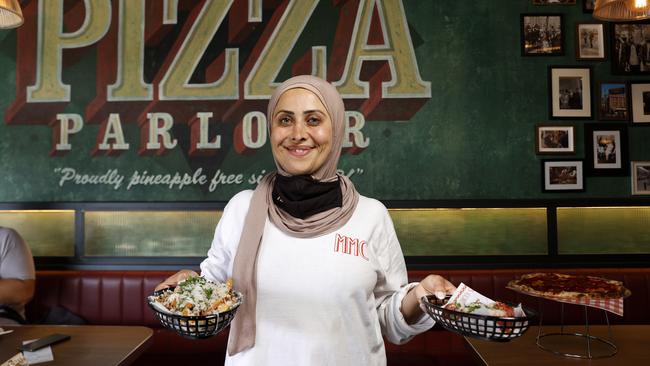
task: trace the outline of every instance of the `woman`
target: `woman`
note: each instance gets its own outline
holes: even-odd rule
[[[380,202],[359,195],[349,178],[336,174],[345,129],[343,101],[334,87],[324,80],[311,76],[298,76],[287,80],[278,87],[270,99],[267,113],[272,151],[278,172],[266,176],[254,191],[249,190],[238,193],[230,200],[216,229],[214,239],[207,258],[201,264],[201,275],[210,280],[222,282],[232,276],[236,290],[243,292],[244,300],[231,326],[226,365],[385,365],[386,359],[382,334],[395,343],[402,343],[433,326],[433,321],[420,310],[418,299],[429,293],[441,297],[454,291],[454,286],[440,276],[430,275],[420,283],[407,284],[407,275],[403,255],[387,210]],[[157,289],[175,285],[178,281],[196,273],[184,269],[161,283]]]

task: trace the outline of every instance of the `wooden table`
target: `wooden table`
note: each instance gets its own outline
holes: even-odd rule
[[[16,327],[3,326],[4,330],[13,329],[12,333],[0,336],[0,363],[6,361],[18,352],[18,347],[26,340],[37,339],[53,333],[60,333],[70,335],[71,339],[52,345],[54,361],[45,363],[49,366],[63,365],[70,366],[82,365],[87,366],[102,366],[129,365],[150,345],[153,332],[150,328],[138,326],[75,326],[25,325]]]
[[[504,343],[484,341],[468,337],[465,338],[476,355],[481,364],[490,366],[499,365],[525,366],[546,365],[570,365],[574,366],[589,365],[603,366],[608,365],[643,365],[648,364],[650,357],[650,325],[611,325],[613,342],[618,348],[617,354],[609,358],[589,359],[581,359],[559,356],[540,348],[535,344],[539,328],[533,325],[522,337]],[[585,353],[586,347],[586,339],[582,337],[568,337],[564,336],[560,338],[564,351],[574,349],[578,352]],[[609,340],[606,325],[594,325],[589,327],[591,335]],[[584,333],[585,326],[564,326],[564,332]],[[543,333],[560,332],[560,326],[542,326]],[[549,345],[548,338],[543,338],[544,345]],[[594,351],[605,350],[602,346],[597,345],[598,349]],[[592,341],[592,351],[595,343],[601,343]]]

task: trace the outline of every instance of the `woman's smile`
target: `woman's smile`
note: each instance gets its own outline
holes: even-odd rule
[[[301,146],[289,146],[285,147],[290,153],[291,154],[298,157],[304,156],[310,153],[312,148],[311,147]]]

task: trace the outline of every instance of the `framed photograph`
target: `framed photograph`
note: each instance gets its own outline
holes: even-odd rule
[[[535,127],[536,133],[536,154],[571,154],[575,153],[575,140],[574,127],[566,125],[538,125]]]
[[[576,4],[576,0],[532,0],[533,4],[536,5],[574,5]]]
[[[593,13],[593,12],[595,5],[596,0],[582,0],[583,12],[586,13]]]
[[[521,14],[521,42],[522,56],[552,56],[564,54],[564,45],[563,16],[560,14]]]
[[[584,191],[583,162],[579,160],[553,161],[543,160],[542,164],[543,190],[545,192],[580,191]]]
[[[606,60],[605,50],[604,23],[576,23],[576,60]]]
[[[630,82],[630,93],[631,115],[631,120],[633,124],[650,124],[650,82]]]
[[[631,183],[632,187],[631,192],[634,195],[650,195],[650,161],[631,161]]]
[[[626,82],[600,82],[598,89],[598,120],[627,121],[629,120],[628,106],[628,88]]]
[[[549,117],[558,119],[563,118],[591,118],[592,114],[591,97],[591,77],[592,71],[590,67],[563,66],[549,66]]]
[[[644,20],[643,22],[625,23],[612,23],[610,49],[611,55],[612,73],[628,75],[633,74],[650,74],[650,22]]]
[[[596,176],[604,176],[608,175],[617,176],[628,174],[629,165],[627,155],[628,144],[627,125],[623,124],[597,124],[585,124],[585,149],[586,163],[585,170],[587,175]]]

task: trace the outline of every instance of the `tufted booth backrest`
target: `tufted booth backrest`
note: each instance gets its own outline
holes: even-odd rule
[[[150,294],[155,286],[175,271],[95,271],[91,270],[65,271],[38,271],[35,297],[27,309],[29,321],[37,321],[45,315],[50,307],[57,305],[63,307],[81,317],[92,324],[101,324],[144,325],[152,327],[160,327],[144,299]],[[600,276],[621,281],[632,291],[632,295],[624,301],[624,317],[613,315],[608,318],[613,323],[650,324],[650,273],[649,268],[627,268],[625,269],[557,269],[435,270],[430,271],[414,270],[409,271],[410,281],[418,281],[432,271],[447,278],[456,285],[462,282],[482,293],[497,300],[521,303],[538,311],[543,309],[544,322],[548,324],[556,324],[560,322],[560,304],[553,301],[542,300],[515,292],[505,287],[509,281],[523,274],[538,271]],[[584,323],[584,308],[572,305],[564,305],[565,322],[579,324]],[[589,322],[601,323],[605,321],[603,312],[589,309]]]
[[[69,271],[38,271],[37,276],[35,296],[27,308],[27,314],[30,321],[36,322],[43,318],[52,306],[60,306],[83,318],[90,324],[111,325],[143,325],[153,327],[160,327],[159,323],[154,317],[145,300],[157,284],[174,272],[168,271]]]

